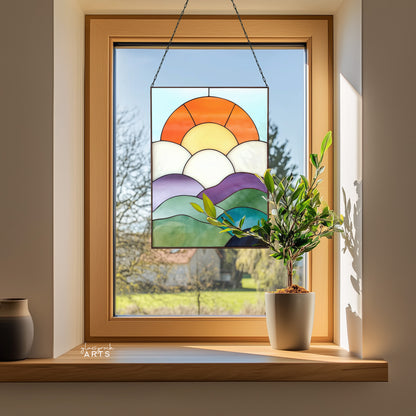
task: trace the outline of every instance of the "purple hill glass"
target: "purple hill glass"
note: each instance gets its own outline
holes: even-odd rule
[[[234,193],[242,189],[248,188],[257,189],[266,193],[267,191],[265,186],[254,174],[248,173],[238,172],[240,173],[235,173],[228,176],[221,182],[215,186],[202,191],[197,195],[201,199],[204,192],[211,200],[215,205],[227,198]]]
[[[180,174],[169,174],[157,179],[153,182],[152,203],[153,211],[166,200],[172,197],[181,195],[196,196],[204,189],[202,185],[194,179],[188,176]]]

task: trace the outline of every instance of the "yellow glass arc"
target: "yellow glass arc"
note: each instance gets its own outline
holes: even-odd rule
[[[184,137],[181,144],[185,148],[192,154],[194,154],[200,150],[209,149],[217,150],[226,155],[234,147],[239,144],[233,134],[225,127],[215,123],[204,123],[196,126],[189,130]]]

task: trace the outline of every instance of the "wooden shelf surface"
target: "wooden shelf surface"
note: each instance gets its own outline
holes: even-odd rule
[[[0,362],[0,382],[106,382],[191,381],[209,382],[230,381],[364,381],[368,382],[388,381],[388,363],[382,360],[365,360],[352,356],[348,352],[333,344],[313,344],[308,351],[290,351],[274,350],[267,344],[258,343],[85,343],[55,359],[30,359],[12,362]]]

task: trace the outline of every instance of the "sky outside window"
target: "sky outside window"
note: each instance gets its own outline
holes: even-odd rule
[[[150,87],[164,51],[160,48],[124,47],[114,49],[114,63],[115,211],[115,314],[120,315],[262,315],[264,311],[264,291],[285,286],[285,271],[273,260],[270,264],[266,249],[193,249],[151,250],[150,245]],[[255,51],[269,86],[269,124],[278,128],[278,144],[287,142],[286,151],[290,158],[288,166],[296,165],[295,174],[305,173],[306,89],[306,54],[304,48],[261,47]],[[194,48],[170,49],[154,86],[163,87],[264,87],[263,81],[249,48]],[[304,266],[298,269],[298,284],[305,281]]]

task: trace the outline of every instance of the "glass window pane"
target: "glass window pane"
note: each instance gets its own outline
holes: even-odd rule
[[[259,108],[256,96],[233,87],[262,87],[262,81],[248,48],[205,48],[199,45],[189,48],[170,49],[155,86],[188,87],[167,89],[153,88],[154,94],[164,94],[161,101],[153,97],[152,130],[150,126],[150,86],[163,53],[161,47],[140,47],[132,45],[114,48],[114,89],[115,217],[114,221],[115,239],[114,274],[115,275],[115,315],[264,315],[264,291],[286,286],[286,271],[282,264],[270,258],[266,249],[256,248],[245,249],[237,247],[248,242],[231,236],[206,223],[205,216],[196,212],[190,205],[204,190],[216,205],[218,217],[225,210],[235,217],[245,216],[248,228],[267,216],[260,197],[263,189],[247,175],[247,166],[255,172],[264,173],[265,164],[258,155],[268,150],[268,166],[280,175],[305,173],[306,113],[306,79],[305,48],[256,47],[256,51],[269,85],[269,129]],[[209,128],[196,137],[189,134],[184,146],[177,146],[175,141],[161,140],[165,123],[175,110],[180,121],[164,134],[174,137],[189,131],[197,123],[206,123],[198,113],[198,100],[190,104],[192,118],[182,105],[190,100],[210,95],[238,103],[225,122],[235,136],[248,134],[249,123],[244,124],[240,108],[249,110],[259,136],[257,143],[251,139],[236,146],[230,144],[224,151],[225,141],[213,142],[208,149],[203,149],[202,134],[214,134]],[[157,230],[156,244],[169,249],[151,249],[151,207]],[[305,267],[301,264],[296,271],[297,284],[306,285]],[[189,237],[184,233],[185,225],[188,231],[199,237],[189,250]],[[214,240],[225,248],[208,249]],[[233,192],[233,186],[246,186],[238,192]],[[203,166],[211,167],[211,171],[204,172]]]

